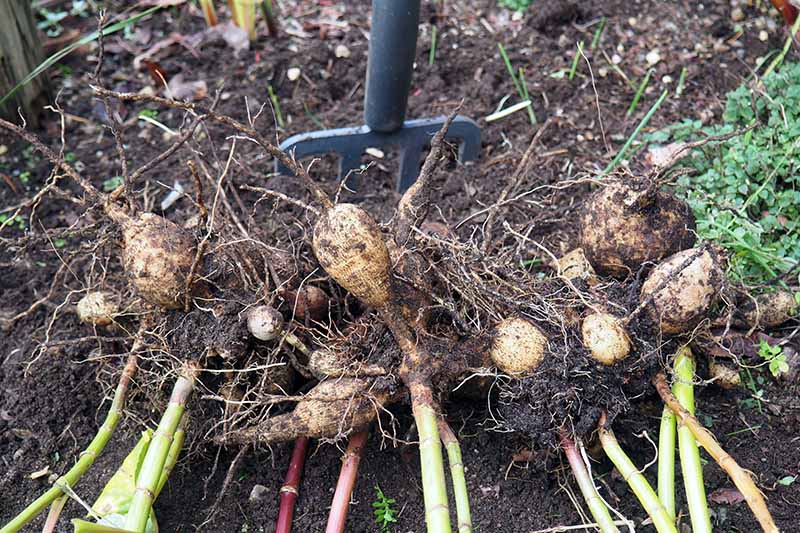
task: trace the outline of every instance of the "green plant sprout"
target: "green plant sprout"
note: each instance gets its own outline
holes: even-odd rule
[[[583,41],[578,42],[571,66],[568,76],[568,80],[572,81],[576,73],[579,60],[582,55],[584,45]]]
[[[279,127],[283,128],[285,125],[284,121],[277,96],[271,84],[268,84],[267,88],[270,100],[272,104],[273,110],[275,115],[275,119]]]
[[[533,0],[499,0],[497,5],[516,11],[523,11],[527,9],[531,4]]]
[[[600,21],[599,25],[595,32],[590,46],[590,50],[596,49],[598,45],[606,24],[607,19],[604,15]]]
[[[395,499],[387,498],[379,486],[376,483],[375,487],[376,495],[376,499],[372,504],[375,521],[384,533],[391,531],[391,524],[396,523],[398,511],[392,507],[396,503]]]
[[[428,63],[429,67],[433,65],[435,61],[437,42],[437,26],[432,26],[431,42],[431,46],[429,54]]]
[[[768,362],[768,366],[771,373],[776,378],[789,371],[789,366],[786,360],[786,356],[783,352],[781,346],[771,346],[768,342],[761,340],[759,344],[759,354],[764,360]]]
[[[523,101],[528,99],[528,92],[527,85],[524,80],[524,75],[520,81],[513,67],[502,43],[498,43],[498,48],[502,59],[511,78],[515,88],[518,94]],[[531,106],[527,106],[527,111],[531,124],[534,125],[538,122]]]
[[[636,109],[640,99],[646,88],[648,84],[654,69],[650,68],[646,73],[639,86],[635,95],[627,112],[626,117],[630,117],[634,113]]]

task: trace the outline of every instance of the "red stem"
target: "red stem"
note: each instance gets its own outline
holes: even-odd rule
[[[582,474],[586,474],[587,472],[584,462],[577,449],[573,440],[568,435],[565,430],[561,430],[559,434],[560,438],[560,442],[571,468],[576,476],[577,477]]]
[[[772,0],[773,5],[782,15],[787,24],[791,27],[795,22],[798,15],[798,9],[791,4],[789,0]]]
[[[302,475],[303,467],[309,443],[309,438],[305,437],[296,438],[294,449],[284,483],[280,490],[280,499],[279,512],[276,527],[276,533],[290,533],[295,503],[298,497],[299,487]]]
[[[354,486],[360,461],[369,432],[360,432],[351,436],[344,458],[342,467],[335,491],[326,529],[326,533],[343,533],[350,500]]]

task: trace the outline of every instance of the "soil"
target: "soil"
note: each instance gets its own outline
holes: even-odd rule
[[[512,176],[535,131],[523,111],[493,123],[483,121],[514,88],[496,47],[502,41],[514,66],[523,66],[538,123],[549,121],[533,168],[512,188],[512,196],[534,190],[500,211],[498,219],[559,255],[576,242],[578,216],[589,185],[564,186],[583,170],[603,169],[665,87],[672,92],[649,123],[648,131],[687,118],[714,121],[722,114],[725,93],[749,76],[758,58],[782,46],[786,34],[775,25],[773,12],[743,5],[744,21],[733,22],[730,2],[597,1],[536,3],[519,18],[488,0],[458,2],[425,3],[408,113],[412,118],[447,114],[463,97],[463,114],[479,121],[483,135],[480,161],[463,166],[453,164],[437,174],[437,205],[430,219],[442,222],[462,237],[483,239],[484,217],[465,218],[492,204]],[[4,233],[0,255],[0,317],[12,317],[42,298],[44,302],[0,335],[0,523],[6,522],[49,486],[49,474],[67,471],[101,424],[125,353],[122,331],[91,332],[71,311],[81,287],[111,287],[124,298],[131,298],[117,259],[119,231],[92,223],[99,218],[62,195],[49,197],[25,223],[32,234],[24,240],[18,224]],[[269,38],[264,28],[250,49],[236,53],[219,39],[195,48],[187,41],[164,48],[155,59],[169,80],[180,73],[186,81],[206,81],[209,97],[221,86],[218,110],[244,122],[268,102],[267,84],[275,90],[286,127],[275,128],[261,116],[260,131],[283,138],[299,132],[358,124],[362,109],[369,23],[369,2],[282,2],[284,34]],[[528,532],[584,523],[572,499],[578,492],[561,456],[534,434],[545,426],[504,423],[491,401],[455,397],[444,407],[461,440],[476,531]],[[188,428],[188,449],[155,506],[162,531],[272,531],[277,514],[278,494],[292,449],[289,443],[246,453],[214,515],[208,516],[236,450],[216,448],[206,439],[222,409],[205,389],[194,396],[191,409],[198,414]],[[798,532],[800,454],[796,453],[800,411],[796,386],[756,373],[760,401],[743,387],[728,392],[710,385],[697,390],[699,417],[743,467],[754,472],[781,531]],[[412,420],[405,405],[392,407],[398,442],[373,433],[361,464],[346,531],[379,531],[371,513],[377,485],[401,510],[392,532],[425,531],[417,451],[406,443]],[[53,94],[66,113],[65,149],[97,187],[120,171],[112,137],[99,126],[105,115],[89,88],[98,50],[85,46],[53,71]],[[205,28],[198,9],[180,3],[137,25],[134,31],[107,38],[104,71],[107,86],[133,91],[155,86],[150,74],[133,57],[172,34],[194,36]],[[75,492],[90,503],[145,427],[153,427],[170,385],[163,361],[151,361],[135,381],[124,422]],[[312,443],[295,515],[294,531],[323,532],[344,444]],[[613,431],[639,467],[652,462],[662,406],[651,389],[646,387],[619,403]],[[51,168],[18,139],[0,133],[0,173],[9,178],[0,187],[0,212],[7,213],[45,184]],[[308,216],[296,205],[264,203],[245,222],[251,231],[274,237],[276,248],[293,250],[296,258],[308,265]],[[394,190],[395,153],[372,157],[356,192],[342,191],[340,199],[362,202],[384,223],[391,218],[399,196]],[[759,527],[723,472],[709,461],[703,471],[717,531],[751,531]],[[593,467],[603,495],[642,531],[654,530],[623,481],[599,453]],[[269,163],[243,141],[229,183],[261,185],[299,197],[294,181],[264,176]],[[188,187],[192,180],[183,163],[190,148],[185,146],[170,163],[160,165],[139,184],[151,207],[177,179]],[[158,154],[166,144],[161,130],[139,121],[126,132],[127,153],[140,164]],[[629,118],[625,114],[654,51],[660,56],[640,104]],[[217,333],[191,314],[181,335],[212,342]],[[203,133],[215,139],[217,151],[202,155],[210,161],[224,161],[231,141],[211,126]],[[337,190],[331,158],[322,158],[313,174],[331,191]],[[57,148],[60,134],[58,120],[45,111],[40,133]],[[166,215],[183,222],[197,212],[193,203],[182,199]],[[518,246],[497,221],[488,242],[493,247]],[[513,261],[548,260],[539,247],[531,246],[510,254]],[[578,61],[574,80],[567,80],[578,39],[585,43],[587,61]],[[178,129],[183,114],[159,109],[157,120]],[[60,254],[70,250],[84,254],[72,269],[61,269]],[[73,17],[64,26],[90,32],[93,19]],[[601,16],[607,21],[597,49],[588,49]],[[71,499],[63,516],[82,517],[82,507]],[[432,26],[438,34],[434,63],[429,64]],[[286,78],[289,67],[300,67],[303,75],[295,83]],[[244,205],[252,205],[259,195],[239,189]],[[142,109],[120,105],[115,111],[128,118]],[[674,95],[683,68],[688,69],[681,97]],[[249,498],[256,484],[268,488],[260,499]],[[56,229],[60,244],[45,236],[41,228]],[[640,172],[643,158],[631,158],[629,168]],[[336,57],[337,44],[348,47],[349,57]],[[504,417],[524,421],[525,414],[505,411]],[[617,59],[630,84],[611,67]],[[57,531],[71,530],[64,518]],[[614,391],[600,394],[611,404]],[[41,529],[40,517],[27,530]],[[565,385],[554,379],[547,390]],[[645,472],[653,482],[654,466]],[[47,338],[50,349],[38,349]]]

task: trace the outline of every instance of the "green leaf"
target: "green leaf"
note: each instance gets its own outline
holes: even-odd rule
[[[779,485],[788,486],[792,485],[795,481],[797,477],[798,476],[786,476],[778,480]]]

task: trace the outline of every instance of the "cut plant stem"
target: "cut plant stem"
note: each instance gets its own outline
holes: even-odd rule
[[[356,479],[359,465],[368,436],[368,431],[357,433],[351,436],[343,459],[343,463],[337,483],[326,528],[326,533],[344,533],[349,504]]]
[[[660,427],[658,449],[658,496],[669,515],[676,517],[675,489],[675,458],[676,436],[676,421],[675,416],[669,408],[665,406],[662,414]]]
[[[451,533],[451,528],[443,460],[436,412],[431,406],[420,402],[411,405],[419,436],[420,457],[427,532],[432,533]]]
[[[172,444],[176,432],[178,428],[188,400],[194,387],[194,383],[199,371],[198,365],[193,362],[187,362],[182,369],[182,374],[177,380],[173,388],[169,403],[153,436],[148,448],[136,481],[136,489],[127,516],[124,528],[131,531],[144,532],[150,514],[157,490]]]
[[[138,351],[141,345],[137,341],[133,347],[125,365],[114,395],[111,406],[102,425],[88,447],[81,453],[78,461],[68,472],[57,480],[51,488],[33,502],[1,529],[0,533],[10,533],[18,531],[42,512],[46,507],[65,494],[64,486],[70,489],[74,488],[82,476],[91,466],[103,450],[118,424],[121,417],[131,379],[138,367]]]
[[[599,428],[599,437],[601,445],[604,451],[628,484],[640,503],[651,519],[658,533],[678,533],[673,517],[669,514],[644,476],[636,467],[628,456],[622,449],[612,431],[605,427],[606,417],[605,413],[600,417]]]
[[[659,98],[644,116],[618,153],[615,157],[603,171],[601,175],[605,175],[614,170],[619,163],[623,158],[634,141],[638,136],[642,129],[644,128],[668,95],[668,91],[665,89]]]
[[[661,398],[674,413],[682,424],[691,431],[697,441],[730,477],[748,504],[762,528],[766,533],[775,533],[779,531],[767,507],[764,499],[749,473],[740,467],[736,462],[718,443],[711,432],[701,425],[697,419],[682,406],[680,402],[670,390],[663,371],[654,378],[654,384]]]
[[[560,432],[560,442],[579,487],[592,516],[597,524],[598,529],[603,533],[617,533],[620,531],[615,524],[605,503],[600,496],[580,454],[574,442],[569,436],[565,429]]]
[[[627,112],[626,116],[629,117],[634,113],[638,105],[639,101],[647,86],[649,82],[651,76],[654,70],[652,69],[648,69],[637,90],[629,108]]]
[[[185,431],[184,426],[185,420],[183,420],[176,431],[169,449],[167,456],[154,496],[157,498],[168,480],[170,475],[174,469],[183,446],[185,439]]]
[[[438,426],[441,440],[447,452],[456,507],[457,523],[458,533],[472,533],[472,524],[468,493],[460,445],[456,436],[447,422],[443,419],[439,419]]]
[[[678,440],[682,472],[693,533],[708,533],[712,531],[710,515],[704,487],[702,467],[698,446],[694,436],[689,428],[682,423],[678,429]],[[674,362],[675,382],[673,386],[673,393],[680,403],[690,414],[694,416],[695,406],[693,386],[694,372],[694,361],[691,351],[687,346],[683,346],[677,352]]]
[[[275,533],[290,533],[291,527],[295,504],[298,497],[303,468],[309,443],[309,439],[305,437],[301,437],[296,439],[288,470],[283,485],[280,490],[280,497],[279,512],[276,526]]]
[[[218,21],[216,13],[213,2],[213,0],[199,0],[200,6],[203,12],[204,17],[208,26],[213,26],[217,25]]]

